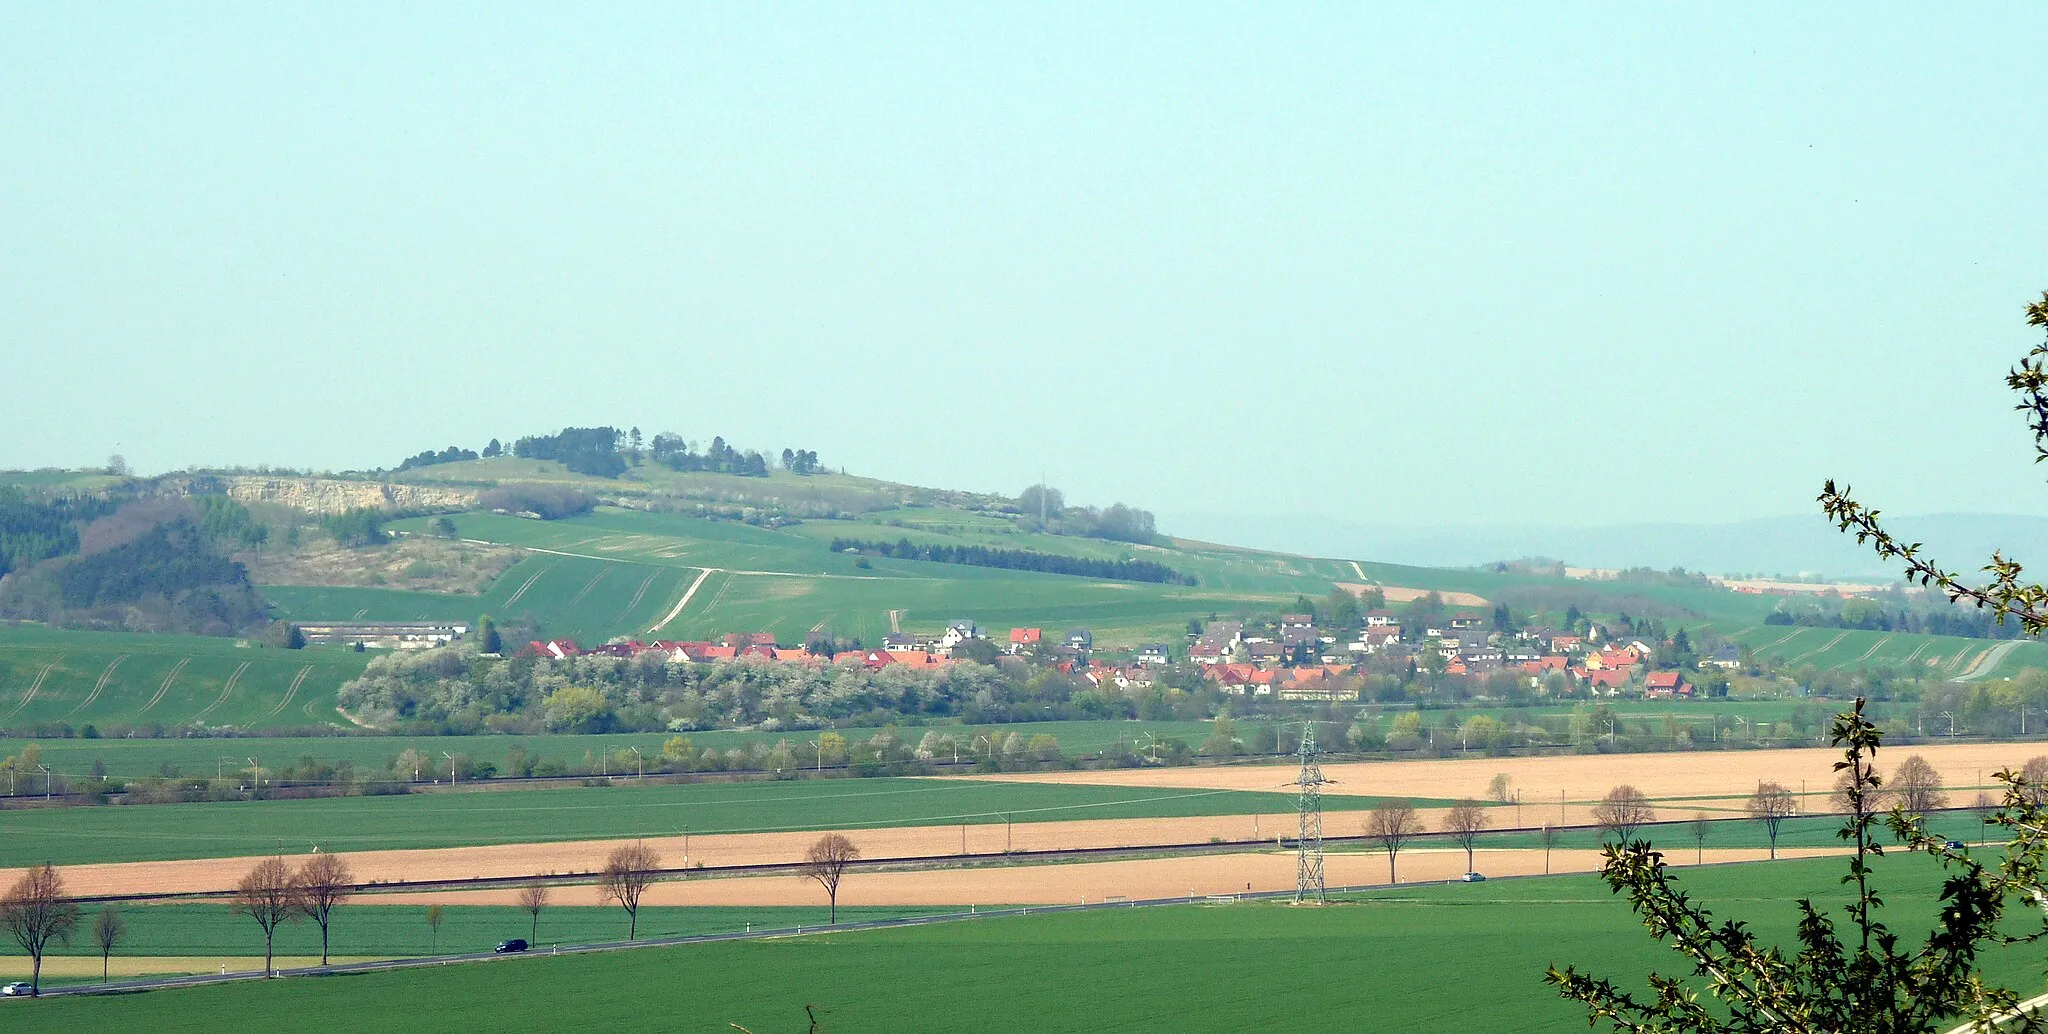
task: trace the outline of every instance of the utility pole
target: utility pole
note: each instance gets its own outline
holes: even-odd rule
[[[1296,783],[1298,787],[1297,891],[1293,901],[1300,903],[1311,898],[1319,904],[1325,900],[1324,850],[1322,840],[1322,810],[1319,788],[1327,782],[1320,771],[1319,750],[1313,734],[1314,721],[1305,722],[1298,754],[1301,768]]]
[[[455,785],[458,780],[458,772],[455,759],[452,754],[446,751],[441,751],[442,756],[449,761],[450,765],[451,781],[451,786]]]
[[[821,775],[822,771],[822,735],[819,740],[809,741],[808,745],[810,745],[817,749],[817,770]]]

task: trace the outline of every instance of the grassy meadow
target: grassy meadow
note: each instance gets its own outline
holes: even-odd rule
[[[757,1032],[802,1031],[807,1002],[835,1034],[921,1030],[1186,1032],[1273,1029],[1313,1016],[1321,1024],[1379,1030],[1447,1029],[1528,1032],[1585,1030],[1584,1010],[1558,999],[1541,981],[1545,965],[1571,963],[1639,989],[1645,971],[1682,971],[1678,958],[1648,937],[1628,910],[1594,876],[1574,876],[1407,888],[1352,897],[1319,909],[1250,902],[991,918],[919,927],[578,956],[543,956],[339,978],[303,979],[10,1005],[36,1011],[36,1029],[53,1033],[128,1029],[215,1034],[288,1028],[310,1032],[448,1027],[476,1031],[530,1030],[541,1013],[592,1030],[724,1030],[738,1022]],[[1746,920],[1766,939],[1789,940],[1796,916],[1791,899],[1808,895],[1840,914],[1840,860],[1722,866],[1680,874],[1685,887],[1722,916]],[[1924,932],[1935,909],[1939,871],[1924,858],[1892,856],[1876,861],[1890,921],[1909,938]],[[2041,947],[1997,949],[1983,960],[1989,975],[2027,995],[2041,991]]]

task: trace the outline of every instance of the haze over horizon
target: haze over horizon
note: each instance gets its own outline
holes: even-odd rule
[[[142,469],[257,463],[332,469],[390,466],[416,451],[598,422],[819,452],[825,464],[895,481],[1013,493],[1044,474],[1078,503],[1127,502],[1173,516],[1511,528],[1721,523],[1809,513],[1822,478],[1840,477],[1887,513],[2039,513],[2040,471],[2001,377],[2038,338],[2018,314],[2048,283],[2048,138],[2028,131],[2048,94],[2033,43],[2048,33],[2048,10],[1977,7],[1965,18],[1766,9],[1417,11],[983,7],[894,9],[601,7],[561,13],[388,5],[338,13],[222,7],[20,9],[0,39],[0,184],[11,247],[0,258],[0,349],[14,386],[0,466],[95,465],[119,451]]]

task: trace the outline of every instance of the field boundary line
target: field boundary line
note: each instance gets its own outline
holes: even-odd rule
[[[148,711],[158,704],[164,697],[182,671],[191,661],[193,657],[187,656],[179,661],[163,679],[157,691],[152,697],[137,713],[139,715]]]
[[[97,700],[111,679],[115,671],[130,655],[123,654],[116,657],[100,675],[90,694],[66,715],[67,719],[76,715]]]
[[[251,662],[245,661],[239,664],[226,681],[218,698],[211,704],[192,717],[192,721],[197,721],[205,717],[224,704]]]
[[[555,568],[555,562],[543,567],[532,575],[501,605],[505,608],[509,608],[522,598],[535,582]]]
[[[664,628],[675,620],[698,590],[714,571],[720,570],[708,567],[700,569],[700,573],[669,612],[658,622],[648,629],[649,633],[657,632]]]
[[[5,719],[11,719],[33,701],[50,672],[63,661],[64,655],[59,654],[56,659],[43,665],[36,677],[24,694],[21,700],[6,714]]]
[[[286,709],[292,702],[300,687],[313,671],[314,665],[308,664],[301,668],[289,685],[283,699],[265,715],[266,718],[274,716]]]

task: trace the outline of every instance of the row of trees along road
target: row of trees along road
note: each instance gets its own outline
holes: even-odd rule
[[[330,929],[336,910],[357,892],[353,873],[341,855],[315,853],[296,869],[280,856],[261,860],[239,882],[229,905],[233,914],[251,917],[264,936],[265,976],[274,976],[274,940],[277,929],[285,923],[311,919],[321,932],[321,966],[329,963]],[[66,895],[62,874],[48,863],[29,869],[0,899],[0,925],[32,960],[31,995],[39,995],[42,961],[52,946],[69,942],[77,929],[81,913],[77,902]],[[628,919],[628,941],[637,938],[637,916],[644,894],[661,873],[662,857],[642,841],[613,849],[597,877],[600,895],[624,909]],[[831,924],[836,924],[837,893],[846,870],[861,856],[857,846],[840,833],[824,835],[810,846],[797,874],[818,883],[829,899]],[[102,957],[102,981],[107,980],[111,956],[127,929],[119,911],[111,902],[100,909],[91,932]],[[530,915],[529,942],[537,941],[540,914],[552,901],[548,873],[523,884],[518,896],[519,907]],[[434,934],[433,950],[437,950],[443,907],[435,904],[427,909],[427,921]]]

